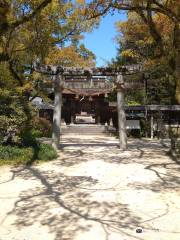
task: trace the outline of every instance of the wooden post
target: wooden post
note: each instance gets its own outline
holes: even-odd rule
[[[126,125],[126,119],[124,107],[125,104],[124,99],[124,83],[123,76],[118,74],[116,83],[117,85],[117,102],[118,120],[118,125],[119,141],[119,145],[122,150],[126,150],[127,148],[127,142]]]
[[[57,149],[59,148],[60,134],[61,115],[62,97],[62,90],[60,86],[60,81],[62,80],[62,76],[56,75],[54,77],[54,108],[53,119],[52,136],[52,144],[55,149]]]
[[[148,138],[148,114],[147,105],[145,105],[145,137]]]
[[[154,131],[153,127],[154,123],[153,114],[151,111],[151,139],[155,138],[154,137]]]

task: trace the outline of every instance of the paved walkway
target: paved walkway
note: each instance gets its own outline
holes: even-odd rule
[[[0,240],[132,240],[136,239],[149,240],[180,240],[180,166],[176,161],[169,158],[166,153],[167,149],[162,147],[157,141],[143,140],[129,140],[129,151],[123,152],[117,148],[117,140],[110,137],[96,136],[94,137],[89,135],[87,139],[78,137],[68,136],[68,138],[64,137],[59,159],[54,161],[31,167],[26,167],[12,168],[6,167],[0,168]],[[138,227],[142,227],[142,233],[135,233]]]

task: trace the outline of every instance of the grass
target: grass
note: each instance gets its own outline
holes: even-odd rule
[[[7,145],[0,145],[0,166],[5,165],[22,165],[20,164],[26,165],[30,165],[36,162],[37,163],[52,160],[58,157],[57,153],[56,152],[51,145],[46,144],[42,143],[38,143],[37,145],[26,147],[15,146]]]

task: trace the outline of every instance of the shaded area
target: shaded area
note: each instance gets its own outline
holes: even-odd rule
[[[180,183],[179,164],[167,156],[167,150],[158,141],[138,140],[130,140],[130,149],[125,152],[120,150],[115,146],[116,142],[109,138],[83,139],[63,139],[63,147],[60,152],[60,156],[58,160],[38,166],[30,166],[15,168],[11,170],[12,174],[12,178],[6,181],[6,183],[14,182],[20,180],[26,183],[32,180],[32,185],[20,191],[17,199],[12,210],[10,210],[6,217],[17,216],[12,226],[20,231],[26,231],[26,227],[31,227],[35,223],[39,224],[39,229],[46,227],[49,234],[53,235],[53,239],[59,240],[88,239],[89,234],[98,229],[99,239],[108,240],[125,238],[130,239],[145,239],[144,235],[136,234],[136,228],[141,226],[143,231],[160,234],[180,234],[177,229],[172,226],[164,227],[158,224],[167,219],[171,220],[172,212],[177,211],[174,207],[177,203],[172,203],[167,197],[179,191]],[[94,147],[95,142],[97,142],[102,145]],[[114,144],[107,148],[109,143]]]
[[[43,172],[33,167],[27,167],[16,172],[16,177],[26,180],[30,178],[36,179],[40,181],[42,185],[42,188],[36,188],[22,192],[15,204],[14,209],[7,214],[15,214],[18,218],[15,224],[20,229],[27,226],[31,226],[35,221],[39,221],[43,225],[47,225],[51,233],[55,233],[55,239],[63,239],[61,240],[73,239],[76,233],[79,232],[89,231],[93,223],[100,225],[106,235],[106,239],[108,239],[108,231],[114,231],[131,236],[128,232],[129,229],[134,230],[139,224],[141,219],[133,214],[133,212],[128,208],[128,204],[122,204],[114,202],[99,201],[91,200],[91,191],[82,191],[81,186],[88,186],[90,188],[96,185],[97,180],[90,177],[78,176],[74,176],[72,177],[61,174],[57,174],[52,171]],[[84,225],[81,220],[86,220]],[[134,236],[134,239],[141,239],[135,236]]]

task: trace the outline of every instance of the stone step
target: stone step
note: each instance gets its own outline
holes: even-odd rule
[[[61,126],[61,129],[62,135],[71,134],[88,135],[106,135],[110,132],[108,130],[108,126],[99,125],[83,124],[71,124],[73,125]]]

